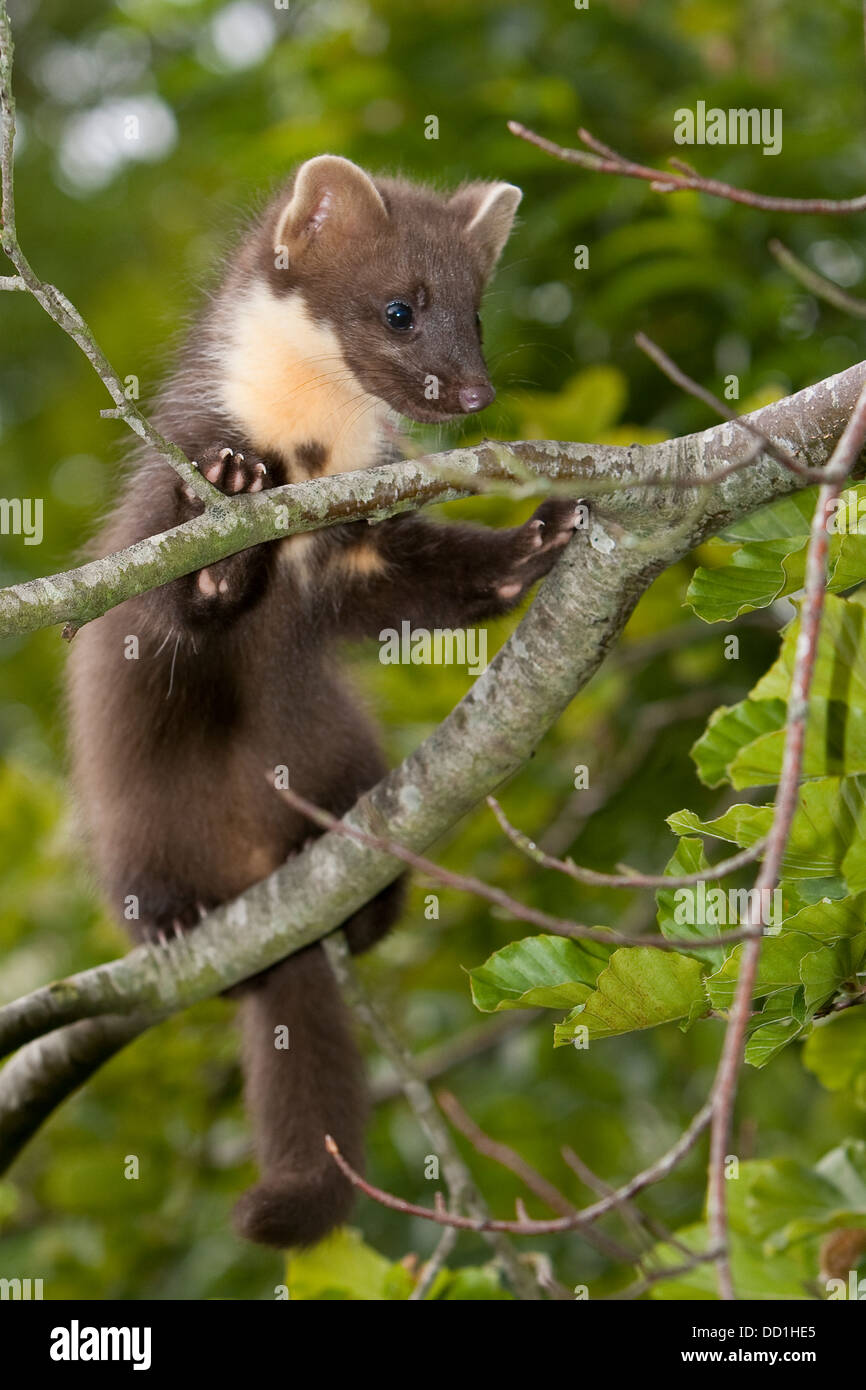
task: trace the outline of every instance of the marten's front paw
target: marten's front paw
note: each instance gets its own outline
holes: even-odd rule
[[[260,491],[266,485],[267,471],[265,464],[253,455],[236,452],[230,448],[214,446],[205,451],[197,463],[199,470],[206,479],[221,491],[228,494],[235,494],[243,492],[254,493]]]
[[[507,574],[502,577],[496,588],[500,598],[509,602],[519,597],[535,582],[549,572],[562,548],[568,543],[575,531],[585,524],[586,504],[564,499],[551,498],[541,504],[531,518],[515,532],[512,558]]]

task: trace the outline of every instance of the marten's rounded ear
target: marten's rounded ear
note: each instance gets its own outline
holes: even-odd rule
[[[450,200],[450,206],[457,211],[464,220],[463,235],[470,245],[485,279],[490,275],[510,234],[517,208],[522,198],[522,190],[508,183],[473,183],[460,188]]]
[[[361,168],[345,158],[331,155],[323,155],[310,159],[297,170],[289,199],[279,216],[274,231],[274,248],[277,253],[288,251],[290,259],[303,251],[312,240],[326,233],[342,236],[356,236],[373,230],[388,218],[387,208],[373,182]]]

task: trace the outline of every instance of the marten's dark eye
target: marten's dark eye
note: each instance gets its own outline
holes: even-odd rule
[[[413,311],[410,305],[401,300],[392,300],[387,305],[385,311],[385,318],[389,327],[396,331],[404,331],[412,327],[413,321]]]

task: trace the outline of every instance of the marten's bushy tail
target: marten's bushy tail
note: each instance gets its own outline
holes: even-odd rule
[[[324,1135],[331,1134],[353,1169],[363,1169],[363,1136],[368,1104],[362,1064],[334,975],[322,947],[316,944],[290,957],[252,981],[241,1003],[246,1098],[252,1121],[261,1176],[259,1183],[242,1196],[233,1212],[237,1231],[249,1240],[281,1248],[312,1245],[348,1218],[354,1191],[324,1148]],[[289,1047],[281,1046],[287,1029]]]

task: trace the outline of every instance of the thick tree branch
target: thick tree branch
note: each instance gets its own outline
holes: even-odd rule
[[[681,524],[682,488],[616,491],[600,505],[590,535],[578,533],[513,635],[461,703],[412,756],[361,799],[345,819],[359,829],[421,851],[522,766],[547,728],[592,676],[652,578],[703,539],[796,486],[791,474],[771,459],[758,460],[712,489],[700,489],[702,478],[750,447],[741,430],[727,424],[666,445],[674,477],[694,483],[694,505],[686,528]],[[359,845],[344,835],[328,834],[236,901],[215,910],[195,932],[166,948],[140,947],[123,958],[35,992],[0,1011],[0,1050],[7,1052],[52,1029],[88,1017],[141,1012],[160,1017],[220,991],[328,933],[397,875],[400,865],[392,856]],[[861,365],[755,413],[761,429],[814,467],[826,462],[853,409],[865,374]],[[633,472],[656,468],[659,456],[646,450],[629,451]]]
[[[78,627],[126,599],[263,541],[364,517],[373,522],[402,511],[487,490],[518,486],[525,491],[564,487],[595,499],[595,510],[620,525],[651,536],[653,525],[670,524],[673,500],[693,500],[682,535],[703,537],[798,483],[783,470],[756,466],[754,434],[776,442],[810,468],[820,468],[855,401],[866,369],[860,364],[780,402],[712,430],[655,445],[622,447],[543,441],[502,444],[490,441],[438,455],[291,485],[256,495],[224,498],[198,518],[80,568],[0,589],[0,636],[23,633],[61,622]]]
[[[139,1015],[125,1016],[109,1015],[77,1022],[36,1040],[20,1050],[0,1071],[0,1172],[4,1171],[51,1113],[112,1056],[146,1029],[153,1020]]]
[[[538,490],[545,490],[545,480],[579,479],[595,465],[603,477],[608,453],[623,453],[596,446],[533,443],[508,445],[488,442],[426,458],[419,458],[285,486],[252,495],[225,496],[199,516],[176,527],[136,543],[122,551],[71,570],[0,589],[0,637],[28,632],[59,623],[84,624],[125,600],[257,544],[353,520],[375,521],[425,505],[465,497],[485,488],[513,484],[525,488],[525,466],[543,463],[548,471],[538,474]]]

